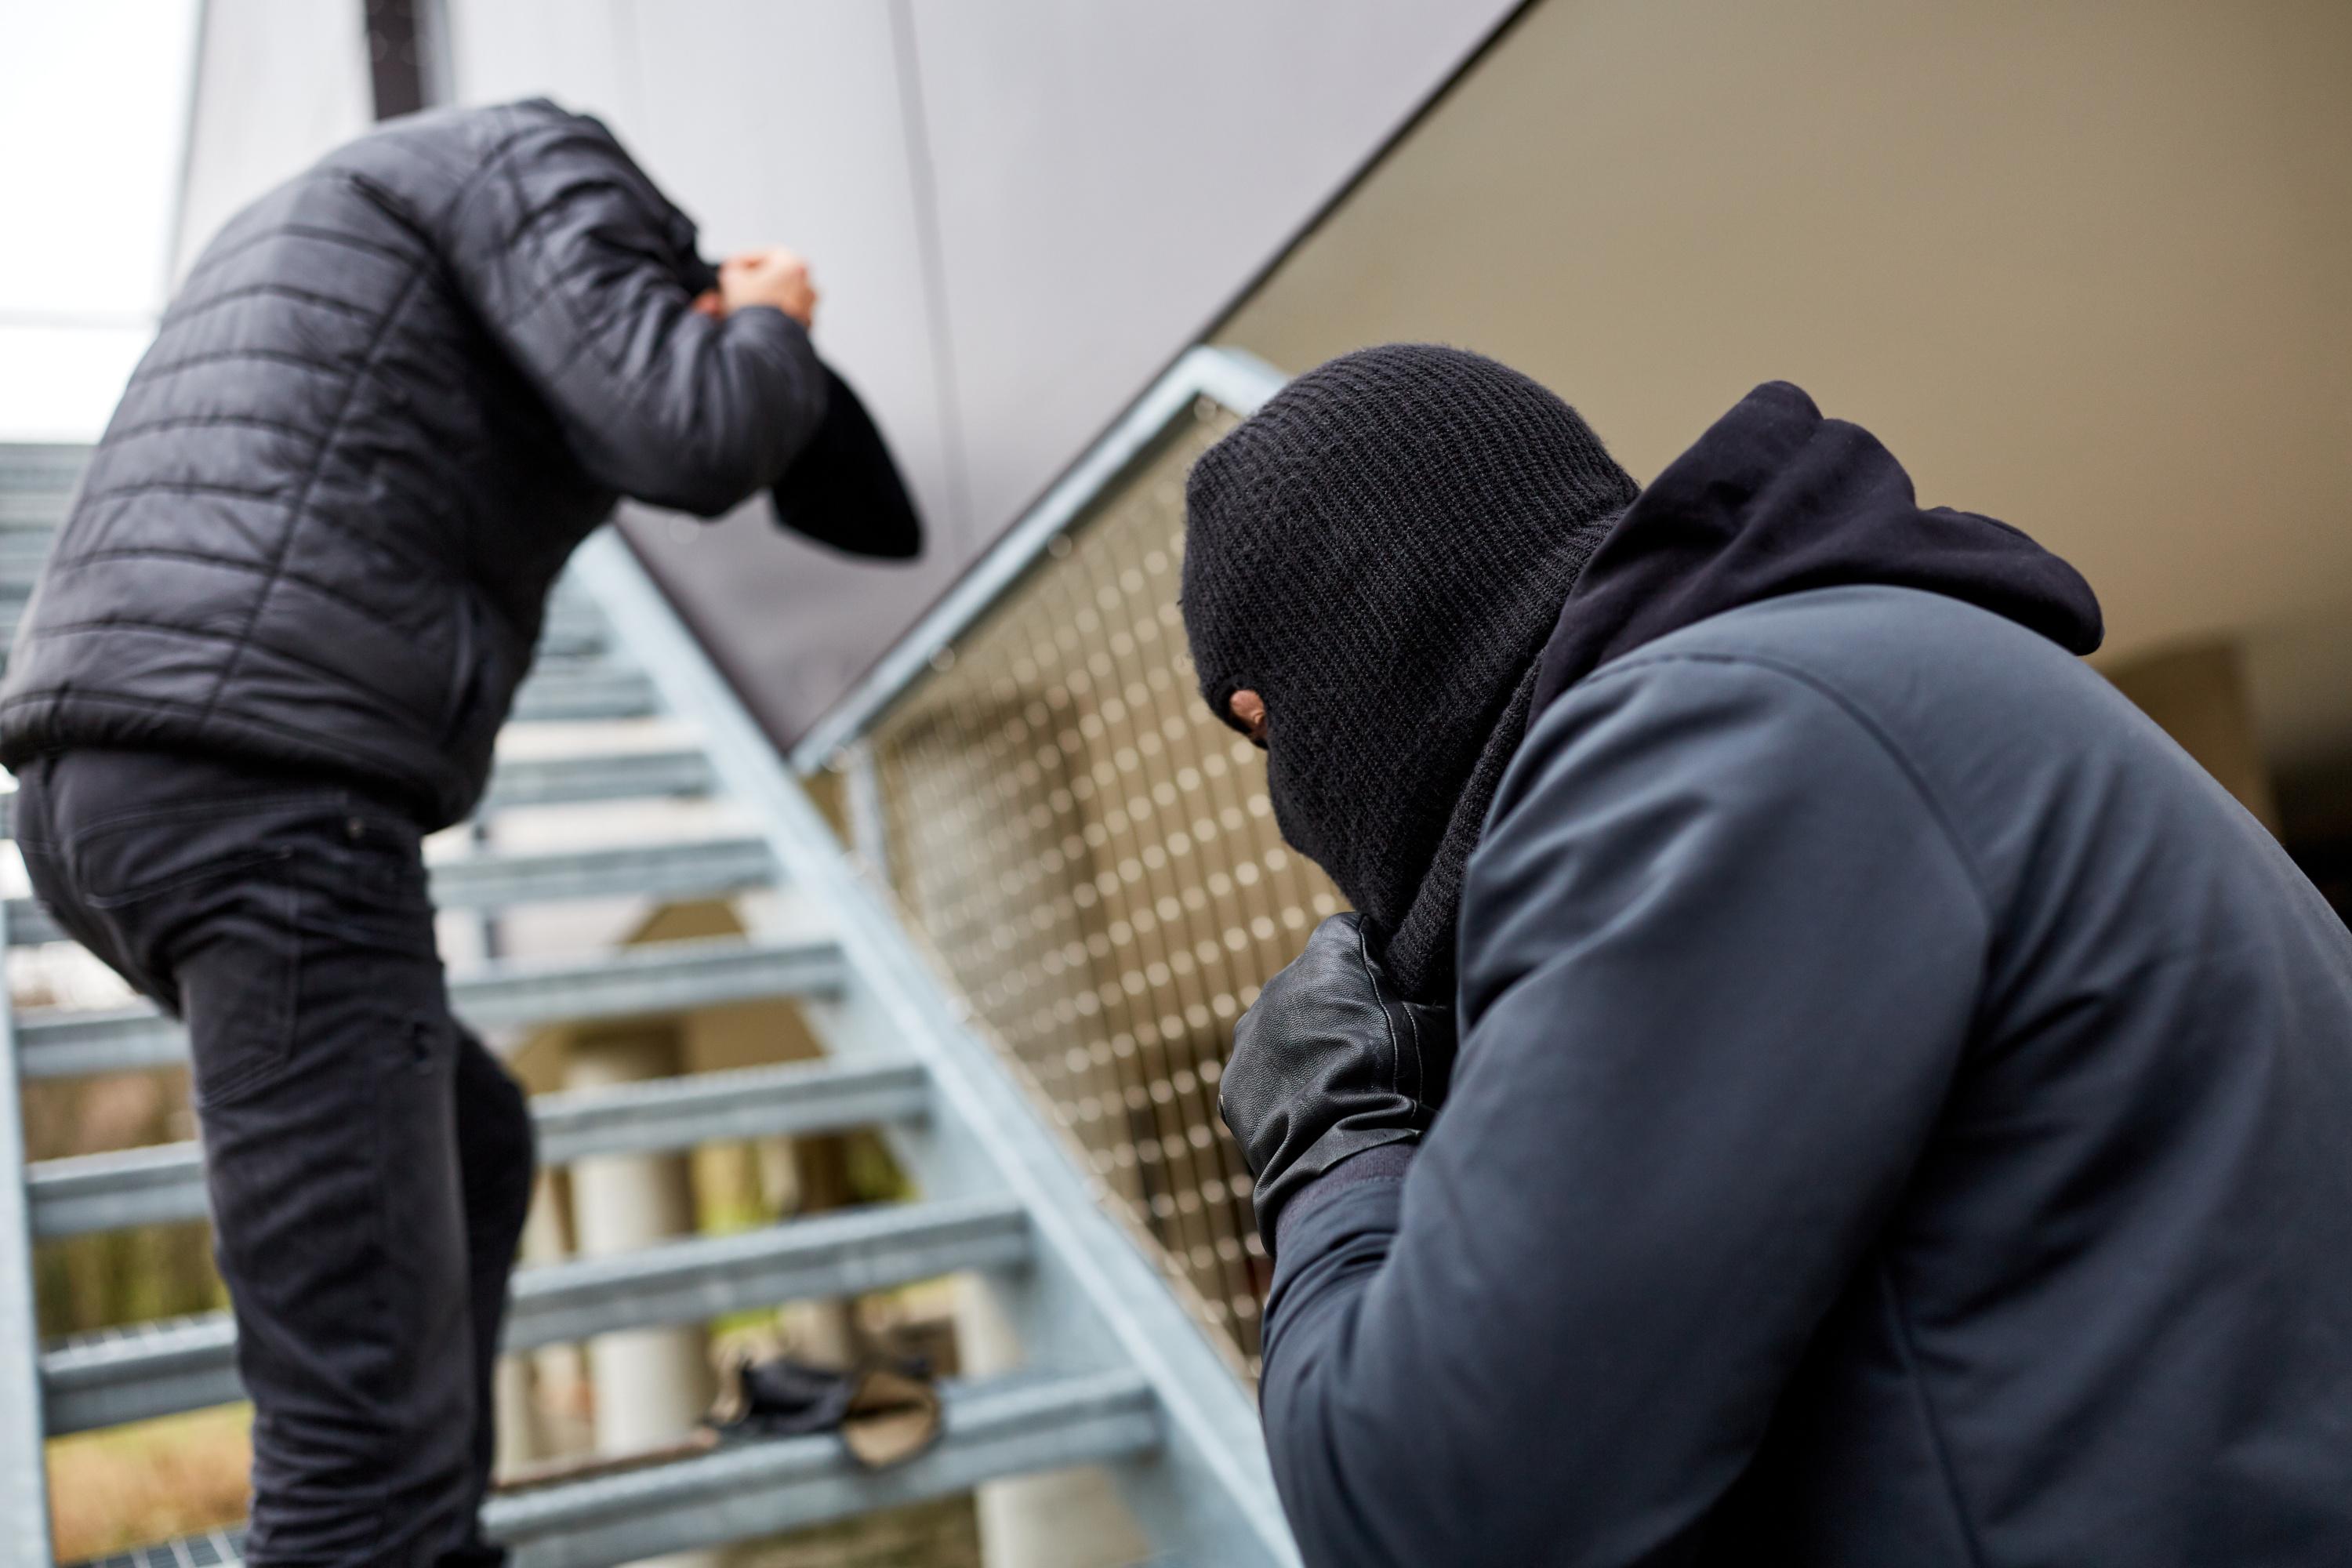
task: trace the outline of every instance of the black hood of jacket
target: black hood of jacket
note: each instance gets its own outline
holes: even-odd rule
[[[1656,479],[1603,540],[1569,595],[1540,660],[1529,722],[1556,697],[1600,666],[1684,626],[1763,599],[1822,588],[1862,584],[1906,587],[1952,596],[2028,626],[2079,656],[2095,650],[2104,637],[2101,611],[2090,586],[2074,568],[2011,525],[1971,512],[1918,506],[1907,471],[1876,438],[1857,425],[1823,417],[1809,395],[1790,383],[1771,381],[1749,393]]]

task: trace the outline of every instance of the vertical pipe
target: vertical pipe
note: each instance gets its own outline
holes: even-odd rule
[[[1153,1551],[1105,1472],[1090,1468],[991,1482],[975,1492],[984,1568],[1113,1568],[1150,1559]],[[987,1283],[974,1279],[959,1290],[956,1321],[959,1371],[965,1377],[982,1378],[1015,1371],[1024,1362],[1019,1334]]]
[[[709,1407],[713,1394],[706,1332],[688,1326],[634,1330],[598,1336],[588,1343],[588,1356],[594,1393],[594,1428],[598,1451],[616,1455],[662,1446],[693,1428]],[[570,1170],[573,1233],[579,1255],[589,1258],[637,1251],[666,1239],[693,1233],[696,1222],[688,1161],[673,1153],[599,1156],[576,1162]],[[680,1047],[675,1028],[652,1027],[580,1039],[572,1046],[565,1080],[567,1089],[598,1089],[675,1075],[679,1067]],[[718,1553],[689,1552],[658,1559],[663,1568],[716,1568]]]
[[[579,1353],[576,1346],[564,1345],[502,1356],[494,1390],[497,1402],[497,1473],[511,1473],[541,1461],[573,1452],[580,1445],[568,1443],[550,1397],[567,1400],[577,1393]],[[520,1261],[526,1268],[557,1263],[569,1254],[555,1174],[542,1170],[536,1178],[532,1201],[520,1244]]]
[[[38,1356],[39,1343],[31,1266],[31,1230],[13,1006],[5,985],[0,984],[0,1568],[49,1568],[52,1559]],[[0,952],[5,952],[5,910],[0,910]]]

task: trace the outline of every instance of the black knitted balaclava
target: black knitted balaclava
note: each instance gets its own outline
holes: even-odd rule
[[[1523,735],[1539,654],[1586,560],[1639,489],[1574,410],[1538,384],[1486,357],[1444,347],[1398,344],[1354,352],[1298,378],[1202,457],[1190,476],[1181,608],[1204,699],[1228,725],[1231,694],[1254,689],[1268,705],[1268,790],[1284,838],[1326,870],[1383,942],[1388,970],[1411,997],[1450,1002],[1461,876],[1503,771]]]

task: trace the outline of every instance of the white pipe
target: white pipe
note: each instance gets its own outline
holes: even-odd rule
[[[694,1427],[709,1407],[713,1391],[706,1332],[690,1326],[632,1330],[596,1337],[586,1347],[594,1392],[594,1426],[597,1451],[616,1455],[674,1442]],[[677,1154],[608,1155],[577,1162],[570,1170],[573,1231],[578,1255],[591,1257],[629,1252],[695,1231],[695,1214],[689,1164]],[[575,1040],[569,1054],[564,1085],[569,1089],[603,1088],[676,1074],[680,1052],[674,1030],[653,1030]],[[717,1552],[687,1552],[652,1560],[663,1568],[718,1568]]]

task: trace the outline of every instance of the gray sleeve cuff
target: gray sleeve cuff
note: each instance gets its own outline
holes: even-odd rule
[[[1416,1143],[1410,1139],[1379,1145],[1339,1162],[1297,1193],[1282,1209],[1273,1249],[1278,1257],[1284,1238],[1295,1234],[1302,1218],[1347,1189],[1374,1181],[1401,1181],[1415,1152]]]

